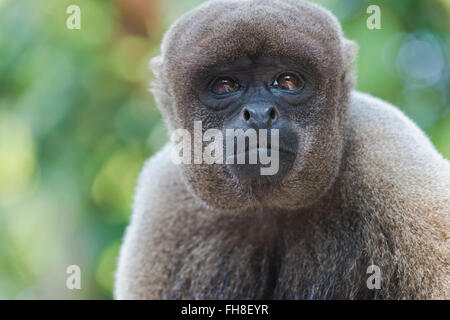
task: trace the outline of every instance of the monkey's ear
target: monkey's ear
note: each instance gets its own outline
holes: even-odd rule
[[[167,121],[176,117],[172,109],[173,100],[166,87],[163,82],[163,65],[164,63],[161,55],[155,57],[150,60],[149,65],[150,70],[152,71],[155,77],[150,83],[150,91],[153,95],[157,107],[161,112],[170,130],[172,125]]]
[[[343,41],[343,62],[344,70],[346,71],[350,69],[353,65],[356,59],[359,47],[355,41],[349,40],[344,38]]]
[[[163,60],[161,55],[154,57],[150,60],[149,65],[150,70],[152,71],[156,78],[160,78],[160,77],[162,70]]]

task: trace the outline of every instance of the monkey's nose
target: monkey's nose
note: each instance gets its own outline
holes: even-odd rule
[[[244,122],[250,127],[256,129],[265,129],[269,128],[277,121],[279,116],[277,110],[274,105],[268,104],[263,104],[257,103],[259,104],[253,104],[245,106],[242,111],[242,117]]]

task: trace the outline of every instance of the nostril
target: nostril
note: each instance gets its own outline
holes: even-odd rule
[[[274,108],[271,108],[270,112],[269,113],[269,117],[273,120],[275,120],[276,116],[276,112]]]
[[[243,114],[244,118],[245,121],[249,121],[250,119],[250,112],[246,109],[245,109]]]

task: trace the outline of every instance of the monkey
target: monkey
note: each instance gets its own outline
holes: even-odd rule
[[[354,41],[346,39],[339,23],[332,13],[316,4],[293,0],[213,0],[204,3],[175,22],[166,33],[162,41],[160,55],[152,59],[151,64],[155,79],[151,90],[170,133],[181,127],[193,133],[194,121],[202,121],[203,129],[276,129],[279,133],[279,171],[271,176],[262,176],[249,164],[174,164],[171,157],[175,142],[170,142],[146,162],[138,180],[131,219],[121,246],[115,280],[114,296],[120,299],[449,299],[450,164],[435,148],[423,132],[395,106],[368,94],[357,91],[354,67],[358,46]],[[368,286],[371,265],[380,269],[380,288]]]

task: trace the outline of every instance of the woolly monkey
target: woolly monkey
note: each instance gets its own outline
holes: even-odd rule
[[[339,23],[331,13],[314,4],[292,0],[219,0],[207,2],[178,20],[164,36],[160,55],[151,62],[156,76],[153,93],[170,131],[181,128],[193,133],[195,121],[202,121],[203,131],[214,128],[223,132],[227,129],[277,129],[279,133],[279,170],[275,175],[261,176],[254,165],[212,164],[174,164],[171,158],[172,142],[146,162],[139,179],[132,216],[121,250],[116,280],[115,296],[120,299],[391,299],[450,298],[449,270],[450,164],[435,149],[420,129],[395,107],[377,98],[355,91],[352,67],[357,49],[356,43],[344,38]],[[380,267],[380,289],[369,288],[367,270],[372,264]]]

